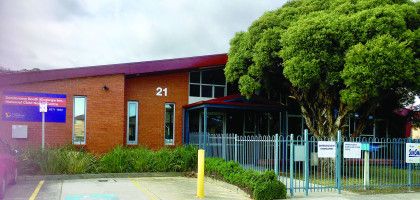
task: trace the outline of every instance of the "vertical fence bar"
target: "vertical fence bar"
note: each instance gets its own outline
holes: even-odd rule
[[[311,171],[309,172],[312,172],[313,180],[312,186],[312,190],[314,193],[317,189],[316,187],[318,176],[317,177],[318,165],[318,158],[317,156],[312,157],[312,152],[316,152],[315,149],[316,143],[314,141],[314,136],[310,136],[312,137],[310,138],[309,139],[310,148],[309,146],[310,151],[309,154],[310,152],[311,159],[313,163],[311,163]]]
[[[408,178],[407,176],[408,180],[408,190],[411,191],[412,187],[412,163],[408,163],[407,166],[408,164],[408,171],[407,169],[408,175],[407,173]],[[411,143],[412,142],[412,138],[411,137],[408,139],[408,143]],[[406,147],[407,148],[407,144]],[[407,151],[407,149],[405,150]]]
[[[237,139],[238,141],[237,134],[235,134],[234,137],[234,161],[237,162],[238,162],[238,144]]]
[[[279,170],[278,166],[279,162],[278,158],[279,158],[278,154],[279,144],[279,138],[278,134],[275,134],[274,150],[274,170],[276,175],[279,175]]]
[[[290,194],[292,198],[294,195],[294,185],[293,181],[294,177],[294,139],[293,134],[291,134],[290,143],[290,174]]]
[[[221,152],[222,150],[222,156],[224,160],[227,160],[226,153],[226,137],[227,137],[225,133],[222,133],[222,147]]]
[[[207,107],[204,107],[204,131],[203,130],[204,135],[203,144],[203,148],[207,154],[207,113],[208,115],[207,111]]]
[[[304,170],[305,188],[305,196],[308,196],[309,192],[309,144],[308,133],[308,129],[305,129],[304,132],[304,154],[305,158],[304,165]]]
[[[337,134],[337,144],[336,161],[336,183],[338,194],[341,194],[341,154],[341,131],[339,130]]]
[[[198,147],[203,149],[202,144],[202,132],[200,129],[200,132],[198,134]]]

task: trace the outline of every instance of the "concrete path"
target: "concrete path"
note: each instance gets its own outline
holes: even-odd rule
[[[40,200],[88,200],[129,200],[133,199],[144,200],[195,200],[196,188],[196,179],[183,177],[142,177],[140,178],[121,178],[87,179],[65,180],[45,180],[38,193],[36,188],[41,185],[39,181],[22,181],[15,185],[8,188],[5,199],[10,200],[26,200],[32,198]],[[215,200],[226,200],[231,199],[235,200],[250,199],[246,193],[234,186],[218,181],[207,178],[205,184],[206,199]]]
[[[352,193],[344,191],[343,193],[339,195],[335,192],[314,192],[310,193],[308,197],[305,197],[303,193],[297,193],[294,199],[299,199],[330,200],[420,200],[420,193],[418,192],[405,193],[391,194],[373,194],[375,195],[370,194],[368,195]]]
[[[41,180],[20,180],[17,185],[12,186],[7,189],[6,200],[51,200],[123,200],[127,199],[150,200],[196,200],[196,178],[176,177],[150,177],[128,178],[101,178],[81,179],[59,180],[45,180],[43,184],[39,187]],[[339,199],[374,200],[420,200],[420,192],[416,193],[385,194],[367,195],[357,194],[344,191],[340,196],[335,192],[311,192],[307,198],[301,193],[296,193],[295,199],[308,199],[331,200]],[[219,181],[208,178],[206,178],[205,187],[206,199],[213,200],[226,200],[230,199],[237,200],[250,200],[249,196],[244,192],[235,186]],[[39,192],[35,192],[37,187],[40,188]]]

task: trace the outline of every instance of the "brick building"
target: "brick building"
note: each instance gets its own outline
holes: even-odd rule
[[[189,140],[191,134],[199,132],[207,132],[216,134],[231,133],[250,135],[257,134],[290,133],[301,134],[305,126],[302,116],[290,106],[286,109],[287,102],[272,102],[260,98],[246,99],[237,94],[237,87],[228,85],[225,80],[223,68],[227,60],[227,54],[212,55],[152,61],[98,66],[27,72],[0,75],[1,114],[0,129],[0,138],[15,145],[40,147],[41,141],[41,114],[38,107],[40,102],[47,102],[49,106],[45,118],[46,123],[45,142],[47,146],[56,146],[70,144],[80,146],[96,153],[103,153],[118,145],[140,145],[155,149],[165,146],[179,145]],[[375,130],[382,131],[382,135],[388,134],[388,123],[380,119],[370,132],[375,136]],[[356,123],[349,117],[349,133],[351,129],[350,123]]]
[[[63,122],[49,121],[48,115],[58,115],[52,111],[46,113],[45,143],[49,146],[72,144],[83,146],[90,151],[101,153],[107,151],[117,145],[141,145],[156,149],[168,145],[182,145],[183,118],[183,106],[189,104],[189,72],[193,70],[208,69],[220,69],[226,62],[227,56],[224,54],[216,55],[153,61],[111,65],[64,69],[39,71],[0,75],[0,85],[1,103],[0,112],[2,116],[0,123],[0,138],[14,144],[21,146],[41,146],[41,123],[38,116],[32,119],[22,115],[41,115],[41,113],[23,110],[19,108],[31,107],[36,110],[35,101],[30,105],[23,105],[22,99],[31,96],[35,98],[56,94],[65,95],[65,118]],[[13,137],[13,129],[21,127],[27,128],[26,136]],[[20,100],[18,105],[14,101]]]

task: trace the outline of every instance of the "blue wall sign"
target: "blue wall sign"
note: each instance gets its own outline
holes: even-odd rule
[[[52,94],[42,93],[20,92],[4,92],[2,102],[2,120],[5,121],[32,122],[42,122],[42,116],[40,112],[39,105],[40,103],[45,102],[48,104],[48,110],[45,114],[45,121],[47,122],[66,123],[66,94]]]

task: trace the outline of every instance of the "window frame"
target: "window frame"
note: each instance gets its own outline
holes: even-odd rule
[[[137,101],[130,100],[128,101],[127,102],[127,114],[126,131],[126,144],[129,145],[138,145],[138,141],[139,125],[139,102]],[[129,138],[129,130],[130,108],[130,104],[132,104],[136,105],[136,118],[135,123],[136,121],[135,134],[135,139],[134,141],[130,141]]]
[[[164,138],[164,145],[175,145],[175,144],[176,124],[175,125],[176,119],[176,104],[173,102],[165,102],[164,107]],[[168,143],[165,137],[166,127],[166,105],[168,104],[172,104],[173,106],[173,125],[172,142],[170,143]]]
[[[86,133],[87,111],[87,96],[78,95],[74,95],[76,96],[73,96],[73,114],[72,118],[73,122],[72,129],[72,143],[75,145],[86,145],[86,139],[87,131]],[[75,100],[78,98],[83,98],[84,100],[84,136],[83,141],[75,141],[75,115],[76,105]]]

